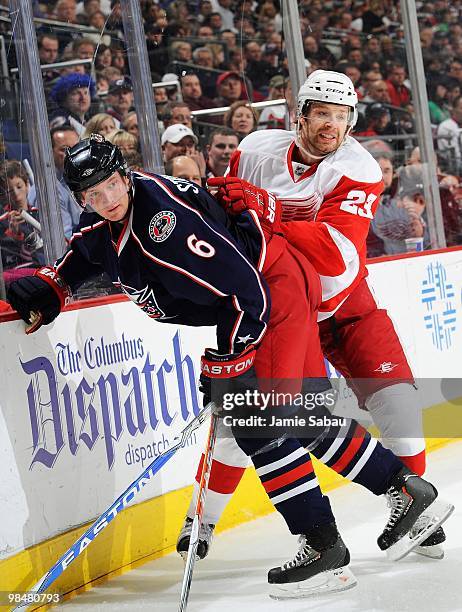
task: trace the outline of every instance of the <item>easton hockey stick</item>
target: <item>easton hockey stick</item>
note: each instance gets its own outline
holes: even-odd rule
[[[184,447],[193,432],[205,421],[215,408],[214,402],[210,402],[199,413],[181,432],[178,443],[165,451],[154,460],[127,488],[112,504],[108,509],[101,514],[85,532],[59,559],[53,566],[28,592],[32,593],[43,593],[91,543],[122,509],[123,510],[151,479],[180,448]],[[13,612],[31,604],[23,603],[14,608]]]
[[[212,412],[208,437],[205,449],[198,494],[187,556],[185,565],[185,569],[180,597],[179,612],[184,612],[187,606],[196,557],[199,540],[199,532],[202,520],[208,484],[212,463],[217,431],[218,416]]]

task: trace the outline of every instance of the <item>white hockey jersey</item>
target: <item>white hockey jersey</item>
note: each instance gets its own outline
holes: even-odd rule
[[[345,142],[338,150],[324,158],[321,162],[308,166],[292,161],[295,144],[295,132],[274,129],[254,132],[244,138],[230,160],[229,175],[237,176],[274,193],[281,202],[283,211],[282,217],[285,236],[314,266],[321,278],[323,297],[318,319],[322,320],[332,315],[366,274],[366,237],[383,188],[382,173],[380,167],[370,154],[352,137],[347,137]]]

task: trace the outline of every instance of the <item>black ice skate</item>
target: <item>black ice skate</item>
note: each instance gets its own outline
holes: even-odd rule
[[[350,561],[349,552],[337,531],[335,523],[314,528],[307,534],[299,535],[299,549],[294,558],[283,565],[270,570],[268,574],[268,581],[271,586],[270,597],[277,599],[287,599],[304,598],[325,593],[342,591],[354,587],[357,583],[355,576],[347,566]]]
[[[432,535],[438,528],[450,515],[454,509],[453,505],[438,498],[438,492],[434,486],[413,473],[407,468],[403,467],[393,480],[386,494],[391,510],[390,518],[384,530],[378,539],[378,544],[381,550],[386,550],[388,558],[394,561],[401,559]]]
[[[197,559],[202,559],[206,557],[210,548],[213,536],[215,525],[211,524],[201,524],[199,531],[199,540],[197,550]],[[186,516],[185,522],[178,537],[176,548],[177,552],[182,556],[183,560],[186,560],[189,546],[193,520]]]

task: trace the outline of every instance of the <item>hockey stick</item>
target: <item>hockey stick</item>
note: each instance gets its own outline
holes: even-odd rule
[[[208,484],[212,463],[217,431],[218,416],[212,412],[208,437],[205,449],[197,500],[190,539],[185,568],[178,611],[184,612],[187,606],[196,557],[199,540],[199,531],[202,521]]]
[[[53,566],[28,592],[32,593],[43,593],[91,543],[122,509],[123,510],[151,479],[180,448],[184,447],[193,432],[205,421],[216,407],[211,401],[181,432],[179,442],[159,455],[127,488],[108,509],[101,514],[85,532],[59,559]],[[14,608],[13,612],[31,604],[24,603]]]

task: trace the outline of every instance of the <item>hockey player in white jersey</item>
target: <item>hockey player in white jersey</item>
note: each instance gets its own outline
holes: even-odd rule
[[[319,315],[319,331],[324,354],[336,369],[344,375],[358,399],[359,405],[369,411],[381,434],[383,444],[391,449],[415,473],[422,475],[425,469],[425,444],[422,431],[422,420],[412,373],[387,310],[379,309],[367,283],[366,256],[366,238],[383,186],[380,168],[373,158],[350,134],[357,120],[357,97],[351,80],[344,74],[318,69],[310,75],[298,93],[297,123],[295,132],[280,130],[265,130],[252,133],[243,140],[231,160],[227,179],[211,179],[211,185],[220,188],[222,202],[231,213],[253,206],[259,214],[265,216],[264,193],[252,193],[252,185],[233,181],[237,177],[272,192],[281,203],[284,236],[305,255],[320,275],[322,287],[322,302]],[[218,460],[212,470],[207,516],[209,524],[215,524],[243,474],[247,462],[236,449],[226,448],[227,440],[218,445],[215,456]],[[437,558],[443,558],[441,543],[446,538],[440,527],[416,552]],[[361,477],[335,452],[325,464],[354,481]],[[329,456],[330,448],[323,445],[310,452],[319,458]],[[182,532],[183,547],[188,537],[187,522]],[[389,497],[388,501],[393,509],[394,500]]]

